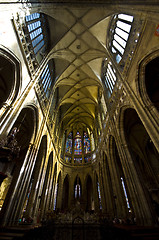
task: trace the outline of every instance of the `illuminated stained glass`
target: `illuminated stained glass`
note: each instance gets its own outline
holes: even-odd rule
[[[90,148],[90,140],[88,135],[85,131],[84,134],[84,152],[85,154],[90,153],[91,149]]]
[[[101,200],[101,196],[100,189],[99,182],[97,182],[97,187],[99,200],[99,206],[101,210],[102,208]]]
[[[80,158],[74,158],[74,163],[82,163],[82,157]]]
[[[74,154],[77,155],[81,155],[82,153],[82,140],[80,135],[78,131],[75,137],[74,146]]]
[[[81,197],[81,188],[80,184],[76,184],[75,187],[75,199],[77,199]]]
[[[124,179],[121,177],[122,184],[125,196],[125,197],[127,204],[128,209],[130,209],[130,204],[129,203],[127,194],[125,186]]]
[[[55,186],[55,190],[54,203],[53,210],[57,209],[56,208],[57,197],[58,189],[58,182]]]
[[[71,163],[71,157],[65,156],[65,162],[70,163]]]
[[[66,142],[66,153],[72,154],[72,131],[68,136]]]
[[[86,163],[91,161],[91,156],[87,156],[84,158],[85,162]]]

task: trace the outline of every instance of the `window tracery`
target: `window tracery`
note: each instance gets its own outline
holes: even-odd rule
[[[127,194],[126,187],[125,186],[124,179],[121,177],[122,186],[124,191],[125,199],[126,199],[127,207],[129,210],[130,213],[131,211],[130,206]]]
[[[54,74],[54,65],[53,61],[49,61],[49,63],[47,64],[40,77],[39,82],[41,94],[42,96],[44,95],[46,99],[50,99],[49,98],[51,92],[51,89],[53,85],[55,77]]]
[[[90,140],[88,135],[85,131],[84,134],[84,152],[85,154],[90,153],[91,149],[90,148]]]
[[[82,153],[82,141],[81,136],[79,132],[77,132],[75,137],[74,144],[74,154],[77,155],[81,155]]]
[[[65,151],[65,155],[64,159],[66,163],[71,163],[73,158],[73,162],[76,163],[86,163],[90,162],[92,157],[91,156],[91,141],[89,135],[87,131],[83,131],[83,133],[82,137],[79,131],[77,131],[75,136],[73,136],[73,132],[70,132],[66,139]]]
[[[119,63],[122,59],[127,44],[131,29],[134,18],[135,17],[125,14],[117,14],[119,15],[115,15],[113,21],[114,28],[111,29],[111,41],[110,46],[112,54],[114,55],[117,63]]]
[[[102,66],[103,72],[103,81],[107,90],[107,96],[110,97],[112,95],[113,91],[115,85],[117,80],[116,71],[111,62],[112,61],[110,61],[106,58],[103,62],[103,68]]]
[[[74,194],[75,198],[75,199],[79,200],[81,197],[81,182],[79,176],[77,176],[76,179],[74,187],[74,192],[75,196]]]
[[[97,180],[97,188],[99,201],[99,208],[102,209],[101,198],[101,196],[99,183]]]
[[[46,53],[48,43],[48,39],[47,26],[44,14],[38,13],[34,13],[30,15],[28,15],[25,17],[26,33],[28,30],[28,36],[29,34],[31,44],[32,46],[33,52],[37,58],[37,61],[40,62],[42,58],[42,55]],[[38,53],[41,54],[41,55],[38,55]]]
[[[73,136],[72,132],[71,131],[67,138],[66,143],[66,153],[72,154],[72,142],[73,138],[72,140]]]

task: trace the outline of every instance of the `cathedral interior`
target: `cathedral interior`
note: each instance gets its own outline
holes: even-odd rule
[[[87,0],[75,1],[33,0],[1,0],[0,5],[0,222],[2,230],[13,227],[30,227],[34,236],[25,239],[66,239],[70,240],[109,239],[130,239],[126,234],[118,231],[125,227],[139,229],[153,229],[153,234],[148,238],[139,239],[159,239],[159,235],[155,231],[159,225],[159,0]],[[36,234],[42,228],[48,227],[52,237],[46,235],[41,238],[36,238]],[[0,239],[14,239],[7,237],[0,235]],[[112,234],[116,231],[118,236]]]

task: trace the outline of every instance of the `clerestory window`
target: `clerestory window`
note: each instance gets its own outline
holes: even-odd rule
[[[99,183],[97,180],[97,188],[99,201],[99,208],[102,209],[101,196]]]
[[[30,37],[30,39],[32,46],[34,54],[37,56],[38,53],[43,54],[44,54],[47,48],[48,41],[47,38],[47,28],[45,18],[43,14],[38,13],[34,13],[25,17],[26,26]],[[41,60],[42,56],[43,55],[39,56],[38,55],[38,60]]]
[[[106,59],[105,58],[103,65],[103,81],[108,91],[108,97],[110,97],[112,93],[117,80],[116,72],[112,65],[112,63]]]
[[[131,211],[130,206],[127,194],[126,187],[125,186],[124,179],[121,177],[122,186],[124,191],[125,199],[126,199],[127,207],[129,210],[130,213]]]
[[[90,145],[90,140],[88,135],[85,131],[83,135],[84,137],[84,152],[85,154],[90,153],[91,150]]]
[[[42,73],[40,79],[40,80],[43,90],[44,93],[46,98],[49,98],[51,90],[51,88],[53,84],[54,80],[53,82],[54,78],[53,74],[54,70],[53,72],[54,67],[52,62],[49,62],[46,66],[46,67]]]
[[[72,140],[73,136],[72,132],[70,132],[67,138],[66,143],[66,153],[72,154],[72,146],[73,138]]]
[[[131,29],[134,18],[134,17],[129,15],[123,14],[117,14],[119,15],[115,15],[114,18],[113,22],[114,28],[112,28],[110,29],[111,33],[111,42],[110,47],[111,45],[111,51],[115,57],[117,63],[119,63],[121,60],[124,54],[125,50],[127,44]]]

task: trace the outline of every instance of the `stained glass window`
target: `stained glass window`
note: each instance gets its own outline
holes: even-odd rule
[[[124,192],[125,197],[127,204],[128,209],[130,209],[130,204],[129,203],[127,194],[125,186],[124,180],[121,176],[122,185]]]
[[[81,196],[81,182],[79,177],[77,175],[75,183],[74,188],[75,199],[79,199]]]
[[[70,163],[71,163],[71,157],[65,156],[65,162]]]
[[[82,163],[82,158],[74,158],[74,163]]]
[[[91,161],[91,156],[87,156],[84,158],[85,162],[86,163]]]
[[[57,197],[58,191],[58,182],[55,186],[55,190],[54,203],[53,210],[57,209],[56,208]]]
[[[85,154],[90,153],[91,149],[90,148],[90,140],[88,135],[85,131],[84,134],[84,152]]]
[[[75,199],[77,199],[81,197],[81,188],[80,184],[76,184],[75,187]]]
[[[75,137],[74,146],[74,154],[77,155],[81,155],[82,153],[82,143],[81,134],[80,136],[79,132],[77,132]]]
[[[97,187],[99,200],[99,206],[101,210],[102,208],[101,200],[101,196],[100,189],[99,182],[97,182]]]
[[[67,138],[66,143],[66,153],[72,154],[72,133],[71,131]]]

